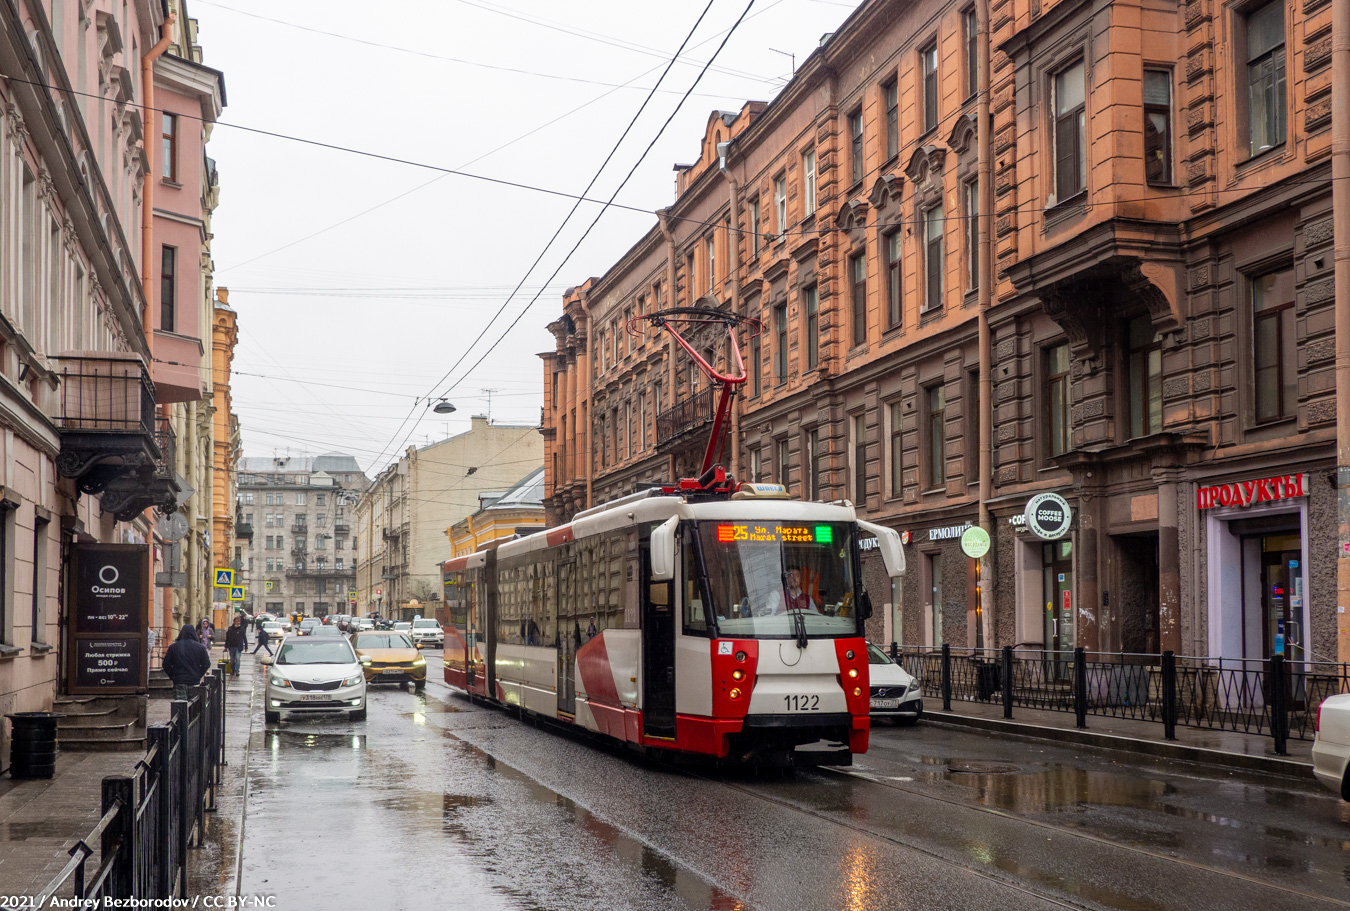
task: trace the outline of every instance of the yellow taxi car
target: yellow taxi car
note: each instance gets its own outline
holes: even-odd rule
[[[399,632],[370,630],[357,632],[352,638],[352,643],[363,669],[367,684],[387,682],[400,683],[412,682],[417,692],[422,692],[426,684],[426,661],[407,635]]]

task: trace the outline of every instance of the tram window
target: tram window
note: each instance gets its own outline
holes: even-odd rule
[[[683,626],[685,634],[694,635],[706,635],[708,631],[707,618],[704,610],[702,590],[699,581],[700,577],[695,556],[695,551],[691,541],[686,541],[683,550],[683,593]]]

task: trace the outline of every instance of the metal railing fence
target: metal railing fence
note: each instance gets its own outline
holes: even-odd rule
[[[190,699],[172,702],[170,722],[148,728],[148,748],[131,775],[105,777],[102,782],[102,817],[91,832],[69,849],[70,860],[25,909],[41,909],[69,884],[75,899],[162,899],[186,896],[188,845],[201,844],[206,812],[214,809],[224,761],[225,682],[222,670],[216,670],[199,686],[191,688]],[[90,873],[87,866],[96,851],[99,865]]]
[[[1078,727],[1086,727],[1088,715],[1162,723],[1167,739],[1175,739],[1176,726],[1232,731],[1272,737],[1277,754],[1285,755],[1288,739],[1313,740],[1316,709],[1327,696],[1350,691],[1350,664],[1288,660],[1281,655],[1266,659],[1235,659],[1146,654],[1088,652],[1080,648],[1069,651],[953,648],[948,645],[936,648],[898,650],[897,658],[919,680],[926,695],[940,699],[948,712],[953,701],[1002,703],[1004,718],[1013,718],[1014,708],[1074,712]]]

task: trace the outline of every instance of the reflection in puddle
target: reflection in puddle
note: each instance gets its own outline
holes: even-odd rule
[[[70,837],[72,829],[71,821],[67,819],[46,819],[41,821],[0,823],[0,842],[22,841],[31,838],[55,838],[66,839]]]
[[[1041,813],[1085,804],[1153,809],[1161,797],[1175,790],[1165,782],[1114,773],[1067,768],[1057,768],[1040,772],[1017,774],[976,774],[949,772],[942,776],[951,782],[975,789],[982,804],[1011,812],[1025,814]]]

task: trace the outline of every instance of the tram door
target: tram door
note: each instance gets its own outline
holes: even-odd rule
[[[558,564],[558,640],[557,707],[559,714],[575,715],[575,675],[576,653],[582,643],[582,636],[580,620],[576,613],[578,609],[575,584],[576,578],[576,561],[567,561]]]
[[[670,737],[675,736],[675,629],[673,607],[673,583],[650,581],[650,541],[643,540],[640,547],[641,617],[643,652],[642,658],[644,691],[643,708],[644,733],[649,736]]]

